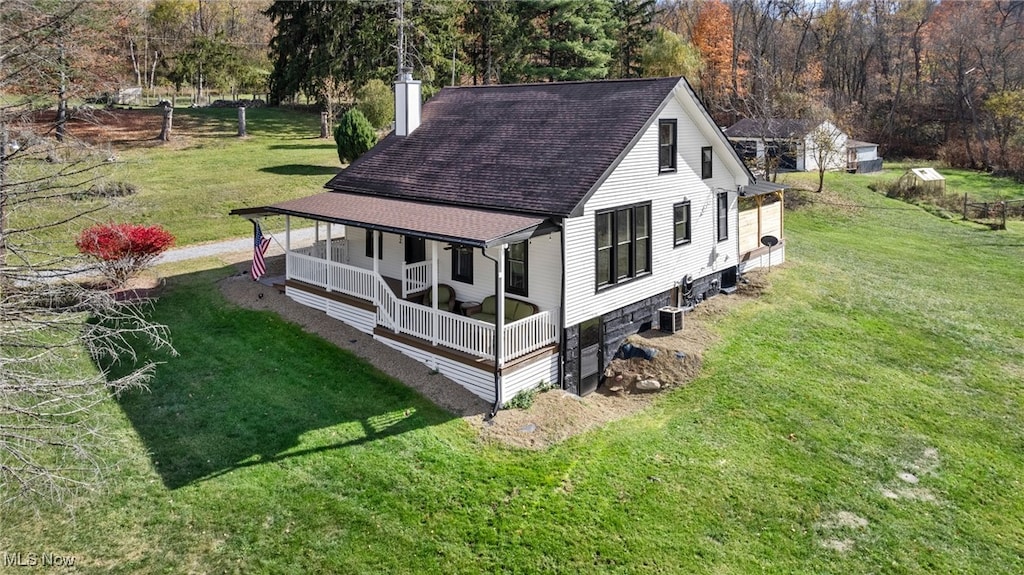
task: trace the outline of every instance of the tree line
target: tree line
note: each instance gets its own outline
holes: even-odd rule
[[[1024,175],[1024,0],[633,0],[384,0],[362,1],[308,0],[98,0],[82,4],[76,23],[64,32],[79,66],[91,66],[126,85],[187,91],[200,103],[209,90],[266,94],[275,104],[309,100],[325,111],[352,102],[358,90],[374,79],[390,84],[397,71],[399,50],[429,96],[441,86],[683,75],[689,80],[718,123],[726,126],[743,117],[828,118],[858,139],[878,142],[885,156],[939,158],[954,165]]]
[[[525,2],[492,0],[427,0],[404,3],[409,61],[429,91],[450,85],[686,75],[719,124],[728,125],[742,117],[827,118],[857,138],[877,142],[888,156],[938,158],[954,165],[1024,176],[1024,3],[1019,0],[981,0],[973,2],[926,0],[552,0]],[[269,93],[278,102],[303,92],[322,103],[345,98],[353,89],[373,79],[390,80],[395,72],[396,2],[293,2],[280,0],[265,12],[274,22]]]

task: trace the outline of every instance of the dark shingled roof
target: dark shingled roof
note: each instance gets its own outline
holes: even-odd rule
[[[444,88],[422,107],[422,124],[409,137],[390,135],[325,185],[330,190],[551,216],[566,216],[583,201],[661,108],[681,79],[677,78]]]
[[[778,119],[760,120],[745,118],[724,130],[726,137],[749,138],[785,139],[802,138],[823,122],[819,121],[799,119]]]

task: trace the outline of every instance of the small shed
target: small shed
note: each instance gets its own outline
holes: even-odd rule
[[[898,184],[901,190],[919,189],[924,192],[940,194],[945,192],[945,178],[937,171],[933,168],[927,167],[921,168],[912,168],[899,178]]]

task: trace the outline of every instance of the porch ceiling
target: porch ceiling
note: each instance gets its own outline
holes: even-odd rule
[[[339,192],[325,192],[319,194],[267,206],[264,211],[408,235],[440,241],[480,247],[487,247],[524,239],[545,228],[546,218],[478,209],[410,201]]]

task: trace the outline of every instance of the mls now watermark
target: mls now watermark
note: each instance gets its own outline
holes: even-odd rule
[[[71,555],[63,555],[51,552],[35,553],[13,553],[3,552],[3,567],[73,567],[76,561],[76,557]]]

